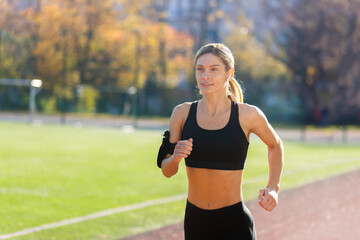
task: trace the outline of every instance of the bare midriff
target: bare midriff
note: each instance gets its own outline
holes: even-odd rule
[[[242,201],[242,192],[241,185],[243,170],[219,170],[198,168],[186,167],[187,174],[188,178],[188,201],[200,208],[205,209],[216,209],[232,205],[241,201]]]

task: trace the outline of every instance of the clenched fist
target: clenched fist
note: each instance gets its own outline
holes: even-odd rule
[[[264,188],[259,191],[258,204],[263,208],[268,211],[271,211],[277,206],[278,202],[278,194],[274,189]]]
[[[187,140],[184,140],[178,141],[175,147],[173,155],[173,158],[179,161],[181,161],[181,159],[186,158],[190,155],[192,150],[193,144],[193,139],[191,138]]]

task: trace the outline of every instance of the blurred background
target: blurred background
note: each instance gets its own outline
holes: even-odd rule
[[[320,0],[316,1],[306,0],[254,0],[250,1],[234,0],[146,0],[142,1],[120,0],[0,0],[0,111],[12,113],[34,111],[44,114],[61,114],[65,122],[66,114],[100,114],[143,117],[169,116],[174,106],[184,101],[191,101],[199,98],[195,85],[193,60],[194,54],[202,45],[212,42],[222,42],[232,50],[235,57],[235,75],[245,90],[245,102],[259,106],[272,122],[291,124],[337,125],[360,124],[360,17],[360,0]],[[42,80],[41,91],[35,91],[34,106],[29,107],[31,100],[31,79]],[[29,79],[20,84],[16,79]]]
[[[360,0],[133,0],[0,0],[0,239],[34,240],[65,239],[119,239],[183,221],[187,188],[185,166],[179,167],[179,172],[170,179],[165,178],[155,163],[164,130],[168,128],[168,120],[173,108],[183,102],[199,99],[194,73],[194,55],[202,45],[213,42],[222,42],[232,50],[235,58],[235,75],[244,90],[245,102],[260,107],[284,142],[286,155],[281,190],[292,189],[337,175],[360,169]],[[252,136],[244,177],[244,201],[256,200],[259,189],[265,186],[268,178],[267,146],[260,140]],[[341,197],[341,211],[335,207],[333,212],[344,213],[343,199],[358,193],[345,184],[334,192]],[[281,224],[289,229],[307,230],[322,229],[304,227],[301,222],[284,222],[282,216]],[[325,217],[334,224],[357,224],[358,219],[349,221]],[[110,210],[107,216],[86,219],[89,214],[98,213],[105,210]],[[273,236],[259,236],[259,240],[274,240]],[[314,204],[316,215],[321,215]],[[360,176],[357,171],[351,176]],[[350,216],[360,216],[353,212]]]

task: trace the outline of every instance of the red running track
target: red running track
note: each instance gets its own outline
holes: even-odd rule
[[[253,201],[246,203],[254,217],[258,240],[360,240],[360,169],[352,172],[327,179],[290,190],[282,192],[280,196],[279,204],[273,212],[268,212],[264,210],[257,205],[257,201]],[[184,240],[183,227],[183,222],[173,225],[167,226],[157,230],[151,231],[124,239],[123,240]]]

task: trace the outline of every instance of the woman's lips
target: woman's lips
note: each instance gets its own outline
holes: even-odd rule
[[[204,87],[208,87],[214,85],[212,84],[200,84]]]

